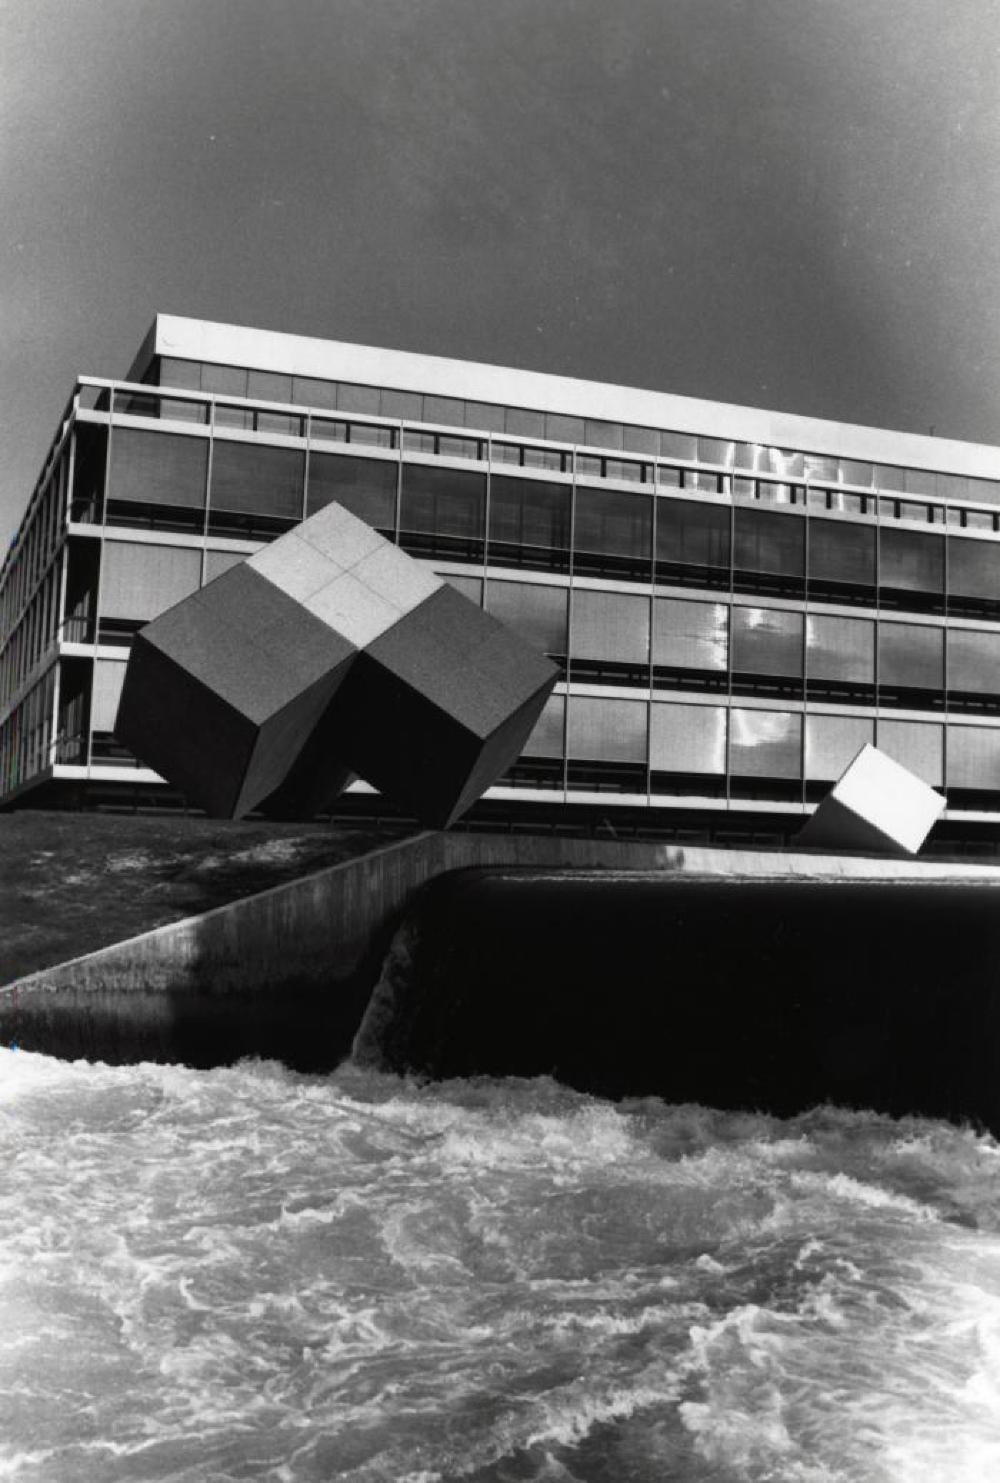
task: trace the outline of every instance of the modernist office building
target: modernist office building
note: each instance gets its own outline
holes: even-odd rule
[[[451,360],[159,315],[125,380],[79,378],[0,577],[0,806],[170,802],[167,786],[116,742],[113,726],[130,640],[142,624],[332,499],[348,507],[553,656],[562,678],[521,758],[478,809],[516,822],[720,838],[787,839],[864,742],[873,742],[948,796],[939,840],[1000,840],[1000,450]],[[343,807],[374,808],[377,800],[357,789]]]

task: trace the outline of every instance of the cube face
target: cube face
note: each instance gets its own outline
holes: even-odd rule
[[[556,680],[555,665],[344,509],[332,503],[144,628],[130,657],[115,731],[132,750],[211,813],[237,817],[258,806],[276,817],[305,817],[328,805],[355,772],[426,822],[446,826],[472,803],[519,754]]]
[[[812,816],[798,838],[804,844],[833,849],[854,849],[896,854],[916,854],[946,805],[943,797],[913,774],[870,744],[862,748]]]

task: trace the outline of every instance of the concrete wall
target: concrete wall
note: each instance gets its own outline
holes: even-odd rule
[[[348,1053],[406,900],[418,886],[444,871],[472,867],[515,866],[535,871],[570,867],[615,871],[667,872],[757,880],[779,879],[978,880],[1000,884],[1000,868],[758,852],[682,848],[670,845],[525,836],[426,833],[194,918],[183,920],[32,975],[0,990],[0,1041],[59,1055],[118,1061],[146,1058],[210,1065],[251,1054],[277,1058],[304,1069],[331,1068]]]

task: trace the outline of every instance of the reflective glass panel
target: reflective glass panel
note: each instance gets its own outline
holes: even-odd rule
[[[133,501],[154,505],[199,508],[204,507],[209,443],[206,438],[115,427],[112,440],[109,494],[112,500]]]
[[[944,629],[923,625],[882,622],[879,626],[879,648],[878,675],[880,684],[940,691],[944,683]]]
[[[723,776],[726,764],[726,709],[721,706],[703,706],[661,701],[655,701],[652,708],[650,748],[651,766],[654,771]]]
[[[95,661],[91,707],[91,727],[93,731],[108,732],[113,731],[125,676],[126,660],[99,659]]]
[[[484,473],[404,463],[402,473],[401,531],[436,533],[473,540],[481,540],[484,532],[486,482]]]
[[[570,705],[569,728],[569,757],[589,760],[644,763],[647,755],[647,702],[573,695]]]
[[[571,444],[580,444],[585,443],[585,426],[583,418],[550,413],[546,413],[545,418],[545,437],[557,442]]]
[[[380,415],[387,418],[395,418],[419,421],[423,420],[423,398],[419,393],[394,390],[383,388],[380,393]]]
[[[735,536],[734,567],[751,572],[773,573],[789,576],[801,576],[804,572],[805,542],[805,522],[800,517],[739,506],[734,509],[734,530]]]
[[[734,707],[731,712],[730,733],[730,771],[735,776],[766,777],[797,779],[801,776],[802,756],[802,716],[795,713]]]
[[[931,786],[937,788],[943,787],[944,747],[944,726],[928,723],[888,720],[879,718],[877,733],[877,747]]]
[[[803,663],[803,617],[801,613],[776,609],[735,606],[732,613],[733,631],[733,670],[762,675],[801,676]]]
[[[649,656],[649,598],[577,589],[573,596],[572,612],[571,653],[576,658],[636,665],[647,665]]]
[[[337,405],[337,382],[313,378],[293,377],[293,401],[298,404],[316,408],[335,409]]]
[[[102,616],[113,618],[149,621],[199,588],[201,574],[201,551],[195,548],[106,540],[104,550],[100,599]]]
[[[825,582],[873,586],[875,581],[876,535],[874,526],[812,518],[809,523],[808,537],[809,555],[809,578]]]
[[[991,791],[1000,790],[1000,729],[949,725],[947,736],[947,786],[970,790]]]
[[[956,691],[1000,695],[1000,632],[950,628],[947,634],[947,671],[949,691]]]
[[[430,423],[458,427],[463,427],[465,420],[465,405],[462,399],[426,394],[423,398],[423,421]]]
[[[272,447],[265,444],[248,444],[216,439],[214,443],[211,482],[212,509],[301,520],[303,504],[304,453],[297,450]]]
[[[697,436],[692,434],[661,431],[660,436],[660,454],[666,458],[675,458],[684,461],[697,461]]]
[[[483,583],[482,578],[448,572],[437,573],[447,583],[477,606],[482,606],[482,593]]]
[[[206,553],[206,583],[228,570],[246,559],[246,553],[242,553],[209,549]]]
[[[342,382],[338,385],[338,409],[356,414],[369,415],[379,415],[380,401],[380,388]]]
[[[880,531],[880,585],[889,588],[918,591],[936,594],[944,592],[944,537],[899,529],[883,524]]]
[[[728,644],[728,605],[672,598],[657,598],[654,603],[653,662],[656,666],[718,672],[724,672],[727,666]]]
[[[545,552],[569,553],[571,490],[569,486],[493,473],[491,477],[489,537],[492,545],[509,548],[509,553],[543,565]]]
[[[875,634],[875,620],[809,614],[806,621],[807,658],[805,671],[810,679],[874,684]]]
[[[657,502],[657,562],[728,571],[730,547],[730,509],[720,505],[703,505],[667,497]]]
[[[533,645],[551,655],[565,656],[567,652],[567,621],[568,593],[566,588],[528,583],[491,580],[487,588],[487,610]]]
[[[948,543],[948,581],[949,593],[970,597],[980,597],[1000,603],[1000,542],[950,537]]]
[[[838,779],[863,746],[874,741],[874,721],[870,718],[810,713],[805,719],[805,747],[806,777],[810,779],[834,781]]]
[[[564,732],[565,698],[561,695],[554,695],[549,697],[524,748],[522,755],[527,757],[562,758],[564,754]]]
[[[312,451],[310,455],[308,475],[307,513],[311,515],[332,501],[336,501],[369,524],[385,531],[394,529],[398,467],[394,461],[364,458]]]
[[[525,409],[507,407],[505,414],[505,431],[512,436],[545,439],[545,414]]]
[[[623,432],[621,424],[599,420],[587,419],[585,423],[585,443],[591,446],[616,450],[622,449],[623,443]]]
[[[644,495],[580,487],[576,495],[576,525],[575,548],[578,553],[599,557],[603,555],[626,558],[639,565],[649,561],[651,553],[652,499]]]

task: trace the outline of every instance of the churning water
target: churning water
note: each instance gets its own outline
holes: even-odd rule
[[[544,1081],[455,1082],[424,1086],[348,1066],[328,1078],[297,1076],[266,1062],[204,1072],[152,1065],[113,1068],[0,1050],[0,1478],[27,1483],[113,1483],[117,1480],[418,1480],[799,1483],[985,1483],[1000,1478],[1000,1149],[993,1140],[937,1122],[822,1109],[790,1120],[644,1102],[610,1104]]]

